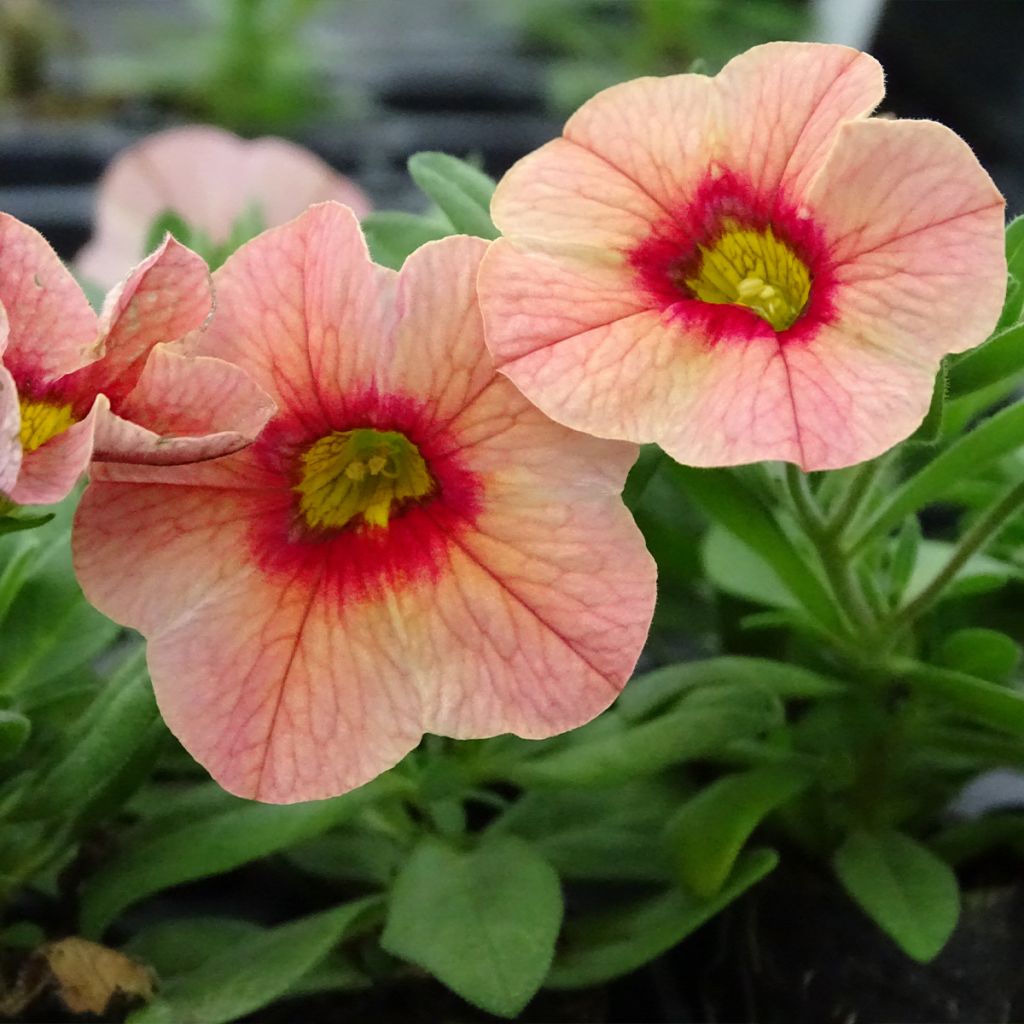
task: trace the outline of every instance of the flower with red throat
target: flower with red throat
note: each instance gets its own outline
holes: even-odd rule
[[[502,233],[483,263],[479,285],[487,341],[500,370],[558,422],[599,436],[657,443],[679,461],[705,467],[781,458],[809,470],[841,467],[876,456],[913,432],[928,408],[940,359],[982,342],[996,323],[1005,289],[1002,198],[965,143],[939,123],[869,118],[884,93],[881,67],[867,54],[833,45],[772,43],[735,57],[714,79],[694,74],[634,80],[599,93],[567,122],[563,135],[517,163],[499,185],[491,207]]]
[[[474,283],[485,242],[461,236],[429,244],[409,258],[400,274],[371,263],[352,211],[328,202],[246,244],[214,276],[219,306],[198,350],[235,361],[275,398],[280,409],[254,446],[233,456],[191,467],[100,466],[82,500],[74,536],[76,568],[87,597],[110,616],[143,632],[158,702],[171,729],[224,787],[240,795],[277,803],[325,797],[356,787],[397,762],[428,731],[455,737],[482,737],[505,732],[540,738],[577,726],[607,707],[624,684],[644,642],[654,602],[655,567],[619,495],[636,447],[577,434],[546,419],[495,371],[484,345]],[[128,537],[116,524],[132,522]]]
[[[169,238],[110,295],[99,317],[46,241],[35,230],[8,215],[0,214],[0,495],[18,504],[50,504],[67,496],[92,459],[164,464],[198,461],[235,451],[254,440],[274,405],[241,369],[216,358],[191,356],[176,341],[202,324],[211,313],[212,295],[208,271],[201,258]]]
[[[213,249],[227,248],[238,226],[254,222],[265,228],[283,224],[317,201],[334,200],[347,204],[361,216],[370,211],[370,200],[360,188],[307,149],[283,139],[268,136],[248,141],[220,128],[192,124],[155,133],[117,155],[101,179],[97,198],[95,235],[76,257],[76,269],[88,280],[107,288],[113,286],[145,251],[151,225],[165,213],[178,216],[194,234],[201,233]]]

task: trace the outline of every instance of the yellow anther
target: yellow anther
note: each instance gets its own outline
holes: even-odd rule
[[[685,284],[695,298],[708,303],[739,305],[750,309],[765,320],[777,331],[787,330],[796,321],[806,307],[810,292],[811,278],[808,268],[789,246],[775,236],[770,226],[761,230],[742,227],[734,222],[726,222],[724,232],[709,246],[699,246],[701,261],[694,277],[686,279]]]
[[[71,405],[44,400],[21,398],[19,402],[21,419],[20,440],[23,451],[32,452],[77,422]]]
[[[358,517],[368,526],[382,528],[387,526],[392,515],[403,505],[428,496],[434,488],[434,483],[416,445],[401,433],[367,428],[329,434],[315,442],[301,457],[298,483],[294,489],[299,496],[298,505],[300,514],[308,527],[320,529],[337,529],[347,525]]]

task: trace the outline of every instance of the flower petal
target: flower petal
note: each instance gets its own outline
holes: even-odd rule
[[[16,380],[40,390],[54,380],[96,358],[96,315],[80,288],[45,239],[34,229],[7,214],[0,213],[0,301],[6,309],[9,323],[4,363]]]
[[[685,198],[694,182],[704,175],[711,152],[709,146],[713,121],[712,79],[696,74],[640,78],[605,89],[582,106],[565,125],[564,138],[593,153],[627,178],[667,215]]]
[[[218,244],[226,241],[235,222],[252,206],[257,207],[265,227],[277,226],[297,215],[310,204],[326,200],[338,200],[352,206],[361,217],[371,205],[360,189],[309,151],[285,140],[269,138],[248,141],[211,126],[186,126],[154,134],[118,156],[106,171],[99,186],[96,234],[75,260],[84,277],[111,288],[142,255],[150,225],[164,212],[178,213],[192,227],[202,231]]]
[[[201,488],[120,485],[94,481],[85,492],[76,520],[74,543],[76,569],[89,600],[118,620],[139,629],[149,637],[148,657],[158,700],[170,728],[225,788],[239,795],[274,802],[321,798],[351,789],[396,763],[420,739],[420,711],[388,609],[380,605],[345,607],[298,580],[263,577],[248,558],[247,524],[260,513],[262,495]],[[120,566],[145,564],[147,577],[123,578]],[[160,579],[159,588],[145,581]],[[119,527],[131,521],[131,532]]]
[[[496,226],[505,233],[590,245],[605,249],[626,250],[647,237],[653,225],[665,216],[662,205],[601,155],[567,139],[555,139],[518,161],[499,182],[491,202],[491,213]]]
[[[107,298],[100,319],[102,357],[66,381],[70,391],[89,401],[94,394],[101,392],[108,397],[114,410],[119,411],[125,398],[137,383],[152,349],[156,344],[176,340],[202,325],[211,313],[213,301],[209,272],[203,259],[168,235],[158,249],[144,260]]]
[[[874,58],[857,50],[832,44],[776,42],[757,46],[732,59],[714,79],[720,119],[716,123],[717,154],[720,163],[734,173],[740,172],[760,191],[773,191],[781,187],[792,199],[798,199],[826,159],[841,127],[848,121],[869,115],[884,97],[884,71]]]
[[[86,416],[32,452],[23,452],[20,472],[17,482],[9,493],[9,497],[18,504],[28,505],[57,503],[69,494],[87,469],[92,455],[96,426],[101,417],[107,413],[109,406],[105,396],[98,396]]]
[[[340,204],[326,203],[313,207],[290,224],[268,231],[243,247],[214,274],[218,312],[208,328],[196,337],[196,353],[214,356],[243,367],[279,405],[310,421],[323,420],[322,409],[341,395],[372,386],[381,354],[378,342],[387,336],[394,319],[391,297],[398,274],[370,262],[366,244],[353,212]]]
[[[98,461],[135,462],[153,465],[168,465],[201,461],[229,454],[247,446],[256,438],[275,409],[274,404],[241,368],[215,358],[184,355],[163,343],[152,350],[136,387],[120,405],[120,415],[108,414],[98,424],[94,457]]]
[[[19,401],[16,384],[10,373],[0,363],[0,495],[9,495],[17,480],[22,462],[22,448],[19,435],[21,422]]]
[[[935,358],[980,344],[995,325],[1004,299],[1006,268],[1003,236],[1004,200],[965,142],[944,126],[932,122],[872,120],[845,125],[831,155],[807,196],[808,206],[825,227],[836,263],[844,332],[898,353],[922,347]]]

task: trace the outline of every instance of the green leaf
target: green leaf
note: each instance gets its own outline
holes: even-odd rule
[[[772,510],[759,499],[755,492],[741,483],[735,474],[719,469],[696,469],[671,462],[669,470],[677,486],[707,513],[769,565],[783,585],[813,617],[831,628],[838,627],[837,614],[830,594],[776,522]]]
[[[929,445],[935,443],[941,435],[943,422],[943,416],[947,395],[949,391],[946,364],[941,364],[933,385],[932,398],[927,412],[921,423],[909,439],[909,441]]]
[[[31,732],[31,724],[29,719],[21,713],[11,710],[0,709],[0,761],[9,759],[17,755],[25,745]]]
[[[73,496],[53,508],[54,520],[32,535],[20,534],[5,541],[9,559],[17,558],[25,545],[38,546],[38,552],[33,556],[30,569],[23,579],[4,619],[3,641],[0,645],[0,689],[26,691],[33,687],[47,687],[53,680],[85,664],[110,645],[121,629],[87,603],[76,581],[71,563],[70,526],[78,495]]]
[[[650,717],[692,690],[702,687],[729,686],[769,690],[783,700],[828,698],[846,693],[848,688],[841,682],[792,664],[761,658],[738,656],[722,656],[664,666],[630,680],[614,707],[628,720],[635,721]]]
[[[1011,637],[994,630],[983,628],[969,628],[956,631],[945,638],[937,653],[937,661],[941,666],[995,683],[1005,683],[1011,678],[1020,663],[1021,649]]]
[[[708,579],[721,591],[750,602],[775,608],[800,609],[800,603],[783,583],[773,568],[758,554],[720,524],[713,523],[702,539],[701,551],[704,568]]]
[[[72,736],[66,754],[28,795],[30,803],[25,812],[32,818],[55,816],[72,817],[105,787],[113,776],[129,762],[159,716],[145,665],[144,653],[140,648],[122,666],[107,683]]]
[[[41,545],[34,540],[22,544],[9,553],[0,576],[0,623],[2,623],[25,581],[29,578],[31,571],[41,552]]]
[[[928,962],[940,952],[955,928],[959,914],[959,889],[952,869],[927,848],[904,834],[894,831],[867,832],[859,831],[851,834],[834,855],[834,868],[846,890],[868,915],[911,957],[920,962]]]
[[[774,766],[759,768],[718,779],[682,805],[670,821],[667,831],[676,867],[683,882],[697,896],[705,900],[713,898],[728,879],[745,844],[756,827],[770,812],[788,801],[809,784],[810,778],[804,773],[791,768]]]
[[[161,989],[157,1000],[129,1017],[130,1024],[228,1024],[260,1009],[286,993],[328,955],[332,947],[361,927],[362,923],[379,905],[379,898],[371,897],[247,936],[239,932],[237,941],[219,954],[204,960],[192,970],[172,976]]]
[[[45,525],[53,520],[54,514],[26,515],[0,515],[0,535],[35,529]]]
[[[1018,216],[1012,220],[1006,229],[1005,241],[1008,272],[1019,278],[1024,278],[1024,216]]]
[[[956,573],[951,584],[943,592],[942,599],[986,592],[999,588],[1014,578],[1020,578],[1024,575],[1018,567],[985,554],[974,554]],[[908,601],[915,597],[925,589],[946,565],[954,550],[954,545],[946,542],[929,540],[923,540],[918,547],[918,556],[903,598]]]
[[[1024,734],[1024,693],[963,673],[908,659],[897,659],[892,666],[899,678],[917,688],[923,693],[936,695],[959,712],[1003,732]]]
[[[754,736],[781,725],[783,718],[782,706],[777,697],[765,688],[720,686],[698,690],[686,697],[675,710],[648,721],[618,729],[604,728],[592,738],[514,766],[507,771],[507,779],[526,786],[604,786],[620,784],[630,779],[656,773],[671,765],[704,758],[718,752],[732,740]],[[609,727],[616,722],[614,715],[607,714],[597,721]]]
[[[975,392],[1017,374],[1024,366],[1024,323],[1013,323],[1000,330],[982,345],[964,354],[949,368],[949,398],[958,398]]]
[[[251,921],[234,918],[209,916],[162,920],[135,934],[121,949],[123,953],[152,967],[162,983],[174,977],[194,971],[210,959],[253,937],[264,933],[266,929]]]
[[[486,174],[462,160],[441,152],[419,152],[409,158],[408,167],[411,176],[423,192],[434,201],[449,219],[457,232],[492,239],[499,236],[490,216],[489,205],[496,184]]]
[[[549,864],[526,843],[511,836],[491,836],[470,852],[458,851],[434,839],[425,839],[414,851],[394,885],[387,920],[381,942],[387,951],[428,971],[463,998],[490,1013],[512,1018],[520,1012],[540,987],[550,966],[564,911],[558,877]]]
[[[221,873],[321,834],[342,823],[370,803],[395,791],[398,784],[394,777],[385,775],[357,790],[334,799],[293,805],[264,805],[238,799],[231,810],[205,817],[193,824],[176,822],[173,828],[121,849],[85,884],[81,896],[81,930],[85,936],[98,937],[123,909],[147,896],[180,883]]]
[[[1024,403],[1017,403],[992,416],[958,439],[916,474],[900,485],[868,522],[852,546],[853,551],[859,550],[872,539],[882,536],[901,523],[904,518],[941,497],[964,478],[975,476],[990,463],[1018,448],[1024,435]]]
[[[1024,287],[1022,287],[1021,280],[1011,273],[1008,277],[1006,294],[1003,307],[996,328],[997,332],[1015,323],[1019,320],[1024,302]]]
[[[670,863],[660,840],[664,823],[679,804],[681,788],[661,778],[635,780],[624,785],[599,789],[535,790],[527,793],[491,826],[491,833],[512,833],[529,842],[556,870],[563,879],[586,880],[612,879],[642,881],[672,881]]]
[[[168,209],[160,213],[152,222],[147,233],[143,252],[140,256],[148,255],[161,244],[167,234],[171,235],[180,243],[187,246],[193,247],[193,232],[189,225],[180,214],[173,210]]]
[[[632,510],[642,497],[649,483],[659,468],[665,456],[659,447],[653,444],[641,446],[637,459],[629,473],[622,494],[623,502]]]
[[[622,908],[604,910],[570,920],[565,929],[555,962],[546,983],[546,988],[573,989],[599,985],[633,971],[672,948],[773,870],[779,860],[777,854],[769,850],[750,851],[741,858],[728,881],[712,900],[704,900],[677,888]]]
[[[368,214],[362,221],[362,227],[373,259],[378,263],[396,270],[401,268],[408,256],[417,249],[428,242],[442,238],[453,233],[451,226],[425,216],[393,211],[380,211]]]
[[[897,535],[890,559],[888,572],[889,582],[889,598],[892,607],[896,607],[902,599],[909,585],[917,563],[922,542],[922,533],[919,520],[916,516],[909,516],[903,522]]]

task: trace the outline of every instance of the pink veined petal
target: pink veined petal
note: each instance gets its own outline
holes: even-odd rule
[[[9,495],[17,480],[22,462],[22,448],[19,435],[21,422],[19,401],[16,384],[10,373],[0,363],[0,495]]]
[[[336,202],[317,205],[288,224],[268,231],[243,247],[214,274],[218,311],[208,329],[196,336],[195,351],[227,360],[243,367],[280,406],[311,422],[322,421],[324,406],[370,387],[381,358],[381,345],[394,323],[392,296],[398,274],[370,262],[364,238],[352,211]]]
[[[246,147],[248,192],[254,196],[262,214],[265,227],[283,223],[298,215],[309,206],[326,201],[334,201],[349,206],[359,219],[371,211],[372,205],[367,195],[349,179],[339,173],[310,151],[296,144],[280,138],[268,137],[251,141]]]
[[[422,401],[430,419],[438,426],[446,425],[495,380],[494,366],[482,341],[482,325],[475,291],[476,273],[488,243],[481,239],[462,236],[423,245],[407,259],[400,272],[395,300],[398,318],[386,359],[381,357],[375,378],[379,390],[415,396]],[[435,287],[438,281],[446,282],[443,288]]]
[[[563,133],[566,139],[595,154],[631,181],[667,216],[688,195],[693,184],[704,175],[713,152],[714,117],[712,79],[697,74],[682,74],[661,78],[640,78],[608,88],[584,104],[567,122]]]
[[[421,715],[415,688],[409,685],[406,657],[387,607],[377,605],[345,607],[302,582],[262,577],[247,557],[246,525],[260,510],[261,494],[182,487],[138,486],[92,482],[76,516],[74,543],[76,571],[90,600],[108,614],[145,632],[149,638],[148,656],[160,707],[171,729],[225,788],[239,795],[277,803],[320,798],[351,789],[396,763],[419,740]],[[146,565],[146,575],[125,579],[119,568],[127,564]],[[130,532],[119,528],[124,521],[134,524]],[[149,586],[146,579],[160,579],[160,587]]]
[[[550,736],[584,724],[610,705],[630,675],[649,628],[655,593],[655,569],[619,496],[577,490],[575,504],[553,500],[539,488],[531,492],[519,486],[482,516],[475,530],[460,538],[451,556],[451,567],[428,602],[440,620],[424,638],[419,675],[425,706],[424,727],[431,731],[462,738],[493,736],[507,731],[530,739]],[[428,610],[426,601],[414,592],[402,592],[397,600],[402,622],[423,623]],[[515,433],[509,433],[509,451],[514,450]]]
[[[45,239],[34,229],[7,214],[0,213],[0,301],[7,311],[8,329],[4,363],[16,380],[40,388],[96,358],[96,316],[80,288]]]
[[[807,195],[808,206],[826,229],[837,262],[842,334],[889,349],[900,360],[911,350],[925,351],[936,361],[945,353],[962,351],[982,342],[996,323],[1004,299],[1006,267],[1003,234],[1004,200],[965,142],[944,126],[929,121],[871,121],[851,123],[841,130],[834,150]]]
[[[520,238],[502,238],[492,243],[481,263],[478,286],[487,345],[498,369],[516,381],[515,363],[528,362],[535,352],[540,360],[547,348],[599,326],[626,319],[648,310],[651,305],[633,285],[633,271],[620,256],[593,248]]]
[[[218,243],[225,242],[235,221],[255,204],[267,228],[283,223],[312,203],[333,199],[348,203],[361,215],[368,211],[370,203],[356,186],[311,153],[285,140],[267,138],[247,141],[212,126],[184,126],[155,134],[121,154],[106,171],[100,183],[96,235],[75,259],[82,275],[109,288],[141,257],[150,226],[163,212],[175,212]]]
[[[23,453],[20,472],[17,482],[8,494],[12,501],[23,505],[52,504],[62,500],[70,493],[87,468],[92,455],[96,426],[101,417],[107,413],[109,406],[105,396],[97,396],[87,416],[33,451]]]
[[[149,642],[149,657],[160,707],[170,727],[224,788],[238,795],[275,804],[325,798],[356,788],[395,764],[420,741],[422,716],[416,690],[409,677],[401,627],[382,605],[338,606],[300,584],[258,581],[208,607],[202,620],[182,622]],[[205,682],[198,688],[195,675]]]
[[[100,320],[102,357],[76,374],[67,384],[75,392],[86,397],[101,391],[109,398],[114,409],[120,411],[121,403],[139,379],[151,351],[155,345],[177,339],[202,325],[210,315],[213,303],[209,270],[201,257],[168,235],[158,249],[148,257],[108,296]]]
[[[801,465],[806,471],[842,468],[876,457],[910,435],[922,421],[930,405],[938,361],[924,346],[899,348],[872,343],[867,336],[857,337],[842,324],[823,327],[812,345],[796,345],[782,349],[797,440],[796,451],[784,457]]]
[[[518,161],[500,181],[492,199],[491,213],[495,223],[504,234],[529,236],[617,250],[629,249],[646,237],[654,224],[665,217],[664,207],[627,175],[595,152],[567,139],[554,139]]]
[[[844,46],[812,43],[775,42],[757,46],[732,59],[714,79],[718,110],[715,132],[717,157],[721,165],[748,178],[756,188],[768,192],[781,188],[797,202],[826,159],[840,129],[846,122],[868,116],[884,97],[884,75],[880,64],[868,54]]]
[[[121,461],[163,465],[194,462],[226,455],[245,447],[257,437],[276,406],[240,367],[215,358],[184,355],[161,343],[152,350],[136,386],[120,404],[120,415],[108,414],[98,424],[94,458],[101,461]]]

